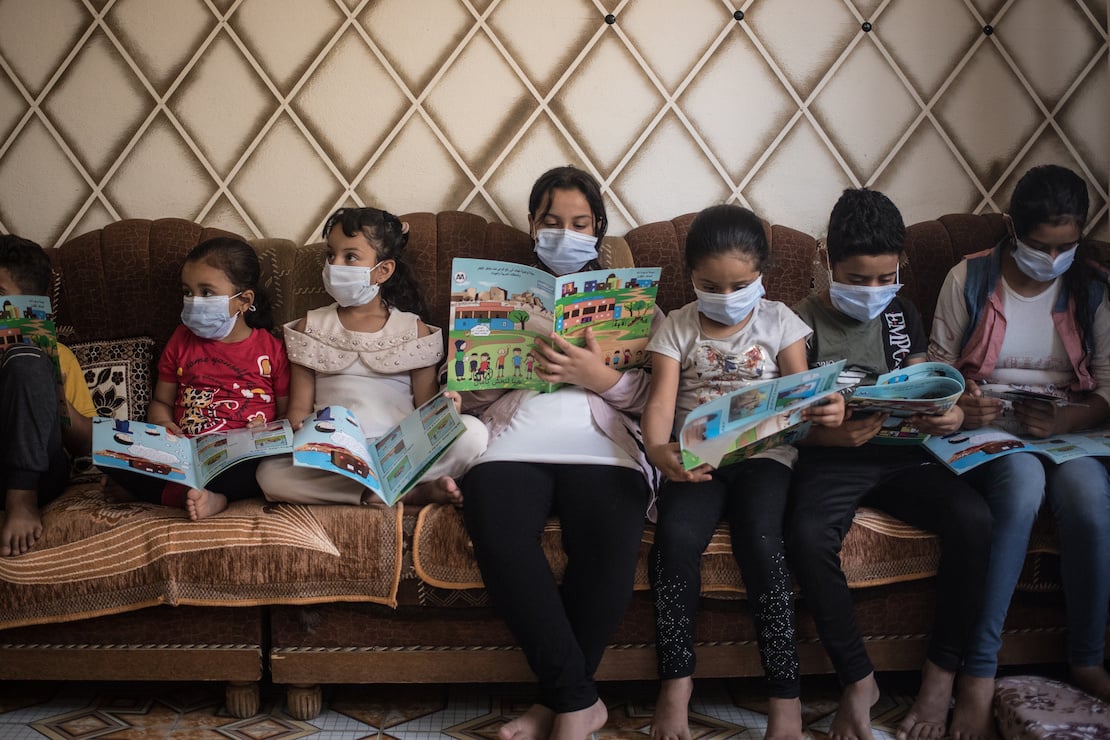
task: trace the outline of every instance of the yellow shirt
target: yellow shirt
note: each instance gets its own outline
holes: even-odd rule
[[[76,358],[70,349],[59,342],[57,346],[61,371],[65,379],[64,384],[64,395],[73,408],[84,416],[91,418],[97,415],[81,368]]]

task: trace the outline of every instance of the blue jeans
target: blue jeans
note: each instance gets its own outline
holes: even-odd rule
[[[1011,598],[1024,563],[1031,529],[1046,493],[1060,530],[1062,576],[1069,621],[1069,663],[1076,667],[1102,664],[1110,589],[1110,478],[1103,463],[1095,458],[1080,458],[1058,465],[1043,463],[1041,457],[1028,453],[1016,453],[985,464],[963,476],[985,497],[993,517],[992,540],[983,608],[972,637],[963,672],[974,677],[992,677],[996,674],[998,653],[1002,643],[1001,634]]]

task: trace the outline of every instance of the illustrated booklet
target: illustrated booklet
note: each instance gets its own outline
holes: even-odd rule
[[[986,427],[977,429],[961,431],[940,437],[930,437],[923,445],[941,462],[957,474],[961,474],[991,460],[1019,452],[1029,452],[1043,456],[1056,463],[1087,456],[1110,456],[1110,429],[1090,430],[1084,432],[1056,435],[1046,439],[1018,436],[994,427]]]
[[[689,470],[705,464],[718,468],[746,459],[764,450],[795,441],[806,434],[810,424],[802,420],[802,411],[812,405],[824,402],[833,394],[845,390],[836,383],[844,364],[844,360],[817,368],[771,380],[755,382],[697,407],[690,412],[680,432],[680,443],[684,467]]]
[[[68,411],[62,386],[63,382],[58,354],[56,332],[50,300],[47,296],[25,295],[0,295],[0,353],[15,345],[30,345],[40,348],[53,362],[55,379],[58,385],[59,415],[65,426],[69,424]]]
[[[367,440],[355,416],[344,407],[332,406],[319,409],[294,433],[287,419],[252,427],[203,434],[192,438],[174,434],[163,426],[142,422],[104,418],[93,418],[93,463],[99,467],[123,469],[202,489],[208,482],[233,465],[248,459],[292,453],[294,465],[330,471],[358,481],[392,506],[465,430],[451,401],[438,395],[414,411],[379,438]]]
[[[854,416],[873,413],[886,413],[891,414],[873,441],[888,444],[916,444],[924,441],[929,436],[907,423],[906,418],[918,414],[933,416],[945,413],[955,405],[964,391],[965,382],[958,370],[944,363],[934,362],[923,362],[880,375],[873,385],[858,385],[847,403]]]
[[[500,388],[519,388],[548,392],[558,387],[539,378],[536,371],[542,368],[542,358],[536,351],[537,340],[549,342],[552,331],[578,346],[584,346],[586,328],[591,328],[608,366],[621,371],[643,365],[647,358],[645,348],[649,339],[661,268],[625,268],[581,272],[557,277],[537,268],[514,263],[456,257],[452,264],[451,305],[448,349],[447,388],[460,391]]]

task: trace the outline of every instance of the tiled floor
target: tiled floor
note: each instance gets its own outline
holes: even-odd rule
[[[232,718],[223,707],[223,687],[210,684],[133,684],[0,682],[0,740],[58,739],[191,738],[233,738],[247,740],[356,740],[364,738],[419,740],[444,737],[465,738],[495,738],[500,725],[523,712],[530,705],[530,688],[512,685],[334,686],[324,690],[324,711],[312,721],[297,721],[283,712],[284,693],[276,687],[263,687],[261,714],[245,720]],[[691,707],[691,728],[695,738],[762,738],[766,724],[760,682],[752,680],[705,680],[698,683]],[[609,709],[609,720],[600,738],[645,737],[649,732],[656,685],[648,682],[602,684],[602,695]],[[894,727],[909,707],[914,676],[882,676],[883,695],[872,714],[876,738],[891,738]],[[805,720],[814,739],[824,738],[839,690],[827,677],[806,678],[803,689]]]

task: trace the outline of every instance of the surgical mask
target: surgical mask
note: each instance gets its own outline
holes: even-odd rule
[[[699,290],[695,287],[698,311],[710,319],[726,326],[734,326],[744,320],[753,310],[758,301],[765,295],[761,274],[757,279],[743,288],[727,293],[710,293]]]
[[[893,284],[876,286],[853,285],[832,281],[830,270],[830,298],[833,305],[840,312],[861,322],[873,320],[889,305],[902,286],[897,277]]]
[[[221,340],[227,337],[235,327],[240,311],[229,316],[229,301],[242,293],[232,296],[185,296],[181,317],[182,323],[198,337],[211,340]]]
[[[341,265],[336,265],[325,263],[322,275],[324,287],[328,294],[338,302],[340,306],[347,307],[365,305],[371,302],[379,293],[380,286],[372,281],[371,277],[373,270],[382,263],[376,264],[372,267]]]
[[[1069,269],[1073,262],[1077,251],[1078,243],[1065,251],[1060,251],[1054,259],[1044,252],[1028,246],[1019,239],[1015,239],[1016,248],[1013,254],[1018,268],[1027,276],[1040,282],[1048,282],[1062,275]]]
[[[541,261],[559,276],[565,275],[579,271],[598,256],[597,248],[597,238],[592,235],[568,229],[539,229],[536,234],[535,252]]]

